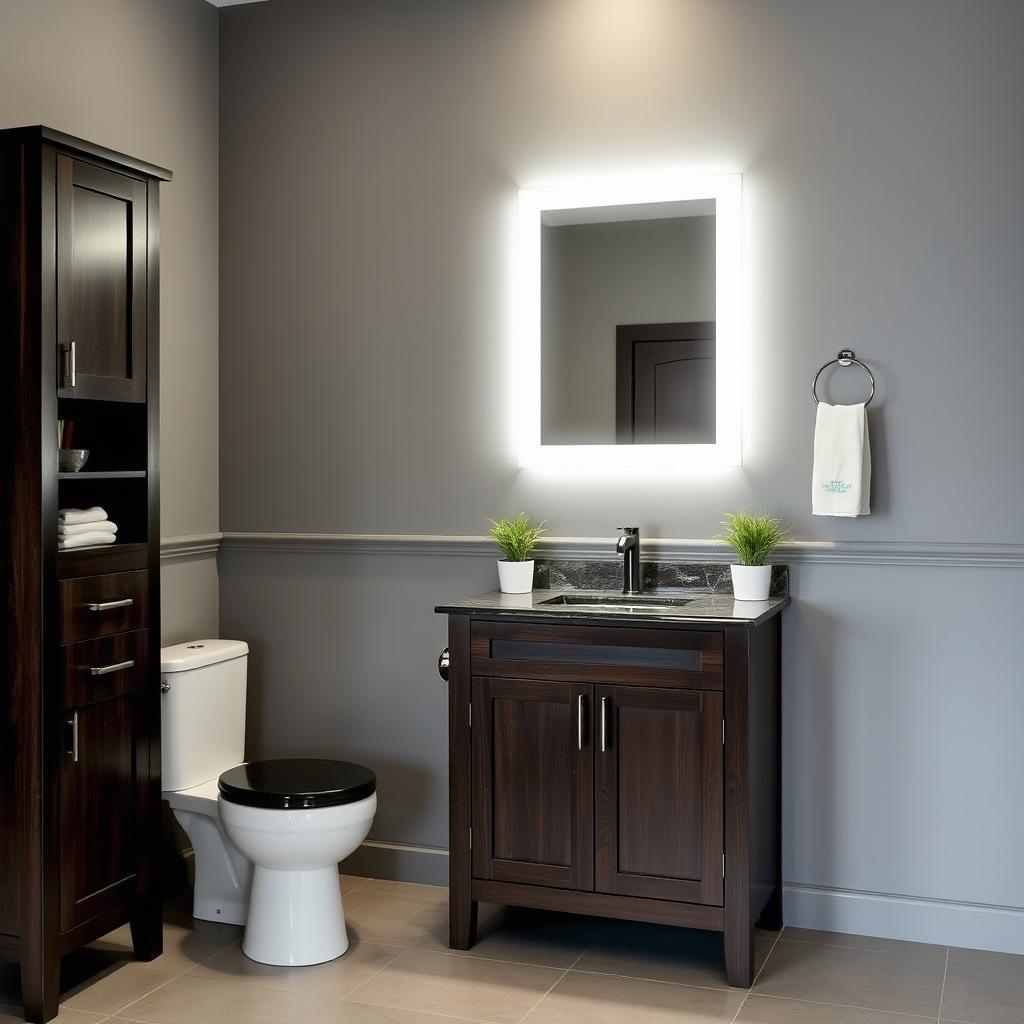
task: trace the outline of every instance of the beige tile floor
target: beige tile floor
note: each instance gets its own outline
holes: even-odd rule
[[[1024,1023],[1024,957],[789,928],[757,935],[757,976],[751,991],[730,988],[725,980],[719,935],[653,926],[482,906],[478,943],[471,952],[451,952],[446,945],[447,889],[343,876],[342,885],[351,940],[350,952],[338,961],[310,968],[273,968],[251,962],[240,953],[240,929],[192,920],[187,902],[167,904],[164,955],[147,965],[133,962],[127,928],[66,959],[60,1024],[426,1024],[462,1021],[508,1024],[918,1024],[929,1021],[1005,1024]],[[0,964],[0,1024],[20,1021],[16,966]]]

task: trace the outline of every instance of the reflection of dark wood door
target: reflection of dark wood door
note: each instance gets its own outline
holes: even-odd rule
[[[61,928],[67,930],[110,907],[121,905],[134,891],[140,832],[136,815],[140,800],[135,702],[132,696],[121,696],[87,705],[67,713],[68,747],[65,753],[61,787]]]
[[[585,890],[593,889],[593,802],[592,685],[558,681],[516,680],[473,678],[473,875],[478,878]]]
[[[606,893],[722,906],[723,902],[723,706],[720,692],[625,686],[597,686],[595,694],[598,750],[595,754],[596,824],[596,890]]]
[[[60,396],[140,402],[145,401],[147,210],[145,181],[111,171],[65,155],[57,155],[57,332],[59,349],[59,392]]]
[[[715,322],[669,324],[623,325],[617,328],[617,378],[616,443],[714,444],[715,440],[716,389]]]

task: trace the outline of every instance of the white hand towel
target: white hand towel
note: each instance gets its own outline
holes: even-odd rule
[[[101,522],[94,522],[68,525],[58,524],[58,537],[63,538],[90,532],[103,532],[116,533],[118,529],[117,525],[108,519]]]
[[[58,511],[58,522],[67,525],[73,525],[100,522],[108,519],[107,513],[102,507],[95,506],[88,509],[64,509]]]
[[[70,548],[110,544],[116,541],[116,535],[107,531],[95,531],[58,538],[58,551]]]
[[[871,462],[869,438],[865,404],[835,405],[820,402],[817,407],[812,483],[812,511],[814,515],[851,517],[869,515]]]

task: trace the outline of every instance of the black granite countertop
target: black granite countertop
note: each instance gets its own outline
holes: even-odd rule
[[[637,606],[628,610],[624,608],[550,604],[544,603],[563,595],[571,595],[574,600],[591,596],[609,597],[615,594],[607,590],[591,591],[574,588],[536,589],[526,594],[504,594],[497,591],[438,605],[434,611],[446,614],[463,614],[485,618],[543,618],[556,621],[636,623],[645,621],[685,625],[736,624],[755,626],[780,613],[791,601],[787,594],[772,596],[766,601],[737,601],[731,593],[713,593],[680,589],[649,591],[642,596],[648,600],[660,596],[673,599],[686,598],[685,605]],[[630,599],[619,595],[624,603]]]

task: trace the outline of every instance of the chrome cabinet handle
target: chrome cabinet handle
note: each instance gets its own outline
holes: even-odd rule
[[[95,667],[89,667],[88,672],[93,676],[100,676],[109,674],[134,667],[135,663],[134,659],[129,659],[123,661],[103,666]]]
[[[102,602],[92,602],[85,605],[90,612],[103,612],[115,609],[132,606],[134,603],[134,598],[122,598],[124,599],[113,600]]]
[[[68,722],[72,730],[72,748],[70,752],[72,755],[74,764],[79,762],[79,743],[78,720],[78,712],[76,711]]]
[[[601,725],[601,730],[600,749],[602,753],[606,751],[607,730],[606,707],[607,698],[602,696],[600,709]]]
[[[449,648],[445,647],[438,656],[437,667],[438,674],[444,682],[449,682],[450,658]]]
[[[65,374],[65,386],[72,388],[76,387],[76,343],[71,341],[66,353],[67,365],[67,370]]]
[[[577,698],[577,730],[578,750],[582,752],[583,746],[583,717],[584,713],[583,708],[584,697],[581,693]]]

